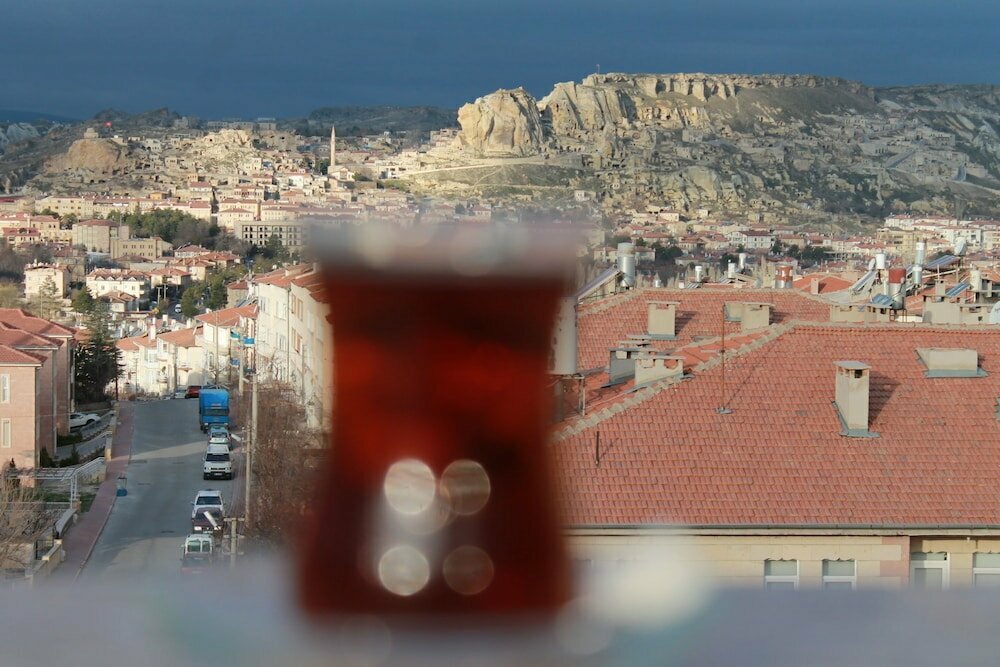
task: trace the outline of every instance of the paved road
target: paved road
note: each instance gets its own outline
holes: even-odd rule
[[[177,399],[135,404],[132,457],[127,470],[128,495],[117,499],[107,524],[81,577],[85,581],[136,576],[145,577],[170,577],[179,575],[181,546],[184,538],[190,531],[190,504],[199,488],[216,488],[222,491],[227,508],[235,501],[234,492],[241,493],[243,481],[239,468],[234,481],[202,481],[201,469],[207,439],[197,426],[197,401]]]

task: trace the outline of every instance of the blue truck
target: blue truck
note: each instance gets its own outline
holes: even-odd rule
[[[211,425],[223,425],[229,427],[229,393],[227,389],[219,387],[202,387],[199,396],[199,418],[201,430],[205,433]]]

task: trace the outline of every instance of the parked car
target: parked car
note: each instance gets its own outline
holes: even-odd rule
[[[229,480],[233,479],[233,468],[228,444],[212,444],[210,443],[207,448],[206,454],[203,461],[203,479],[220,478]]]
[[[197,534],[208,534],[221,535],[224,527],[223,514],[221,510],[217,508],[197,509],[192,519],[192,533]]]
[[[191,516],[193,520],[199,510],[208,509],[215,509],[219,511],[220,515],[224,515],[224,507],[222,495],[220,491],[213,489],[205,489],[197,492],[195,499],[192,503],[192,512]]]
[[[186,390],[185,394],[185,398],[198,398],[200,395],[201,385],[189,385]]]
[[[191,534],[186,538],[182,547],[181,570],[184,573],[200,574],[213,564],[215,558],[214,547],[214,541],[211,535],[203,534]]]
[[[232,443],[231,436],[227,427],[217,425],[209,428],[209,446],[216,445],[225,445],[228,451],[232,449]]]
[[[70,414],[69,424],[70,428],[78,428],[96,423],[101,419],[97,414],[91,413],[74,413],[76,412]]]
[[[179,387],[175,389],[173,397],[176,399],[181,399],[186,398],[186,391],[187,391],[185,387]]]
[[[182,312],[182,307],[179,303],[174,306],[173,312],[176,314],[181,314]]]

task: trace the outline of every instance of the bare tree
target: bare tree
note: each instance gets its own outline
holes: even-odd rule
[[[16,477],[4,475],[0,479],[0,570],[22,570],[30,566],[35,558],[35,544],[43,532],[50,527],[49,515],[44,509],[44,503],[39,500],[35,489],[22,486]]]
[[[295,530],[306,504],[310,501],[317,464],[325,453],[325,438],[321,432],[307,427],[306,410],[300,399],[289,385],[274,381],[263,381],[258,386],[258,405],[257,436],[254,443],[252,496],[249,500],[252,518],[251,531],[256,538],[276,544],[284,544]]]

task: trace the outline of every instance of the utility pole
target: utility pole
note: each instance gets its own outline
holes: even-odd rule
[[[244,475],[245,479],[244,503],[245,507],[244,518],[244,531],[248,531],[250,524],[250,516],[252,473],[252,456],[257,437],[258,403],[258,382],[255,368],[251,380],[251,399],[250,422],[246,438],[245,467]]]

